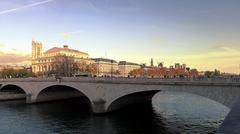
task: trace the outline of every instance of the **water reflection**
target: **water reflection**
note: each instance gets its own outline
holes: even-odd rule
[[[200,96],[192,94],[176,92],[161,92],[163,93],[159,93],[156,97],[155,95],[152,102],[153,104],[153,108],[155,112],[158,116],[159,118],[164,119],[167,124],[168,129],[173,130],[176,132],[181,133],[200,133],[204,134],[209,133],[214,133],[222,122],[229,111],[229,109],[223,105],[216,102]]]
[[[147,134],[151,133],[153,134],[166,133],[164,125],[161,121],[155,118],[156,116],[152,109],[151,104],[145,103],[138,104],[134,106],[130,106],[116,112],[110,114],[106,116],[102,115],[94,115],[90,114],[89,109],[85,103],[80,100],[74,100],[68,100],[68,102],[55,102],[51,104],[55,106],[54,107],[50,104],[46,104],[40,105],[36,108],[39,116],[44,120],[48,120],[51,125],[48,127],[51,132],[61,133],[79,133],[94,134],[98,133],[109,134],[121,134],[125,133],[136,134]],[[57,111],[61,111],[62,112],[54,113]],[[65,104],[68,103],[68,105]]]
[[[201,97],[188,94],[176,93],[160,93],[153,98],[152,105],[147,103],[126,107],[126,108],[110,114],[106,116],[95,116],[90,113],[90,108],[85,100],[79,99],[74,99],[47,103],[43,103],[31,105],[26,105],[24,101],[1,102],[0,105],[0,133],[69,133],[94,134],[98,133],[103,134],[121,134],[125,133],[130,134],[152,134],[197,133],[211,133],[215,131],[229,110],[225,107],[219,104],[209,100],[201,98]]]

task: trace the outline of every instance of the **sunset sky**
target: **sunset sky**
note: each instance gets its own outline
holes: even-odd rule
[[[166,66],[177,62],[186,64],[191,67],[200,70],[212,70],[216,68],[223,72],[240,73],[240,0],[0,0],[0,64],[19,63],[28,63],[31,52],[31,40],[34,39],[42,42],[45,50],[55,46],[60,47],[66,43],[71,48],[90,53],[90,57],[103,57],[112,58],[118,61],[123,60],[140,63],[149,63],[152,57],[155,63],[163,61]]]

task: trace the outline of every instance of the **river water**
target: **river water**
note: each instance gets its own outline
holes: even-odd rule
[[[63,134],[67,133],[71,134],[75,133],[86,134],[189,134],[210,134],[215,132],[229,111],[230,110],[220,104],[199,96],[188,94],[172,92],[167,92],[163,93],[159,93],[153,97],[152,105],[146,104],[140,104],[133,106],[105,115],[98,116],[90,114],[89,107],[85,101],[80,99],[76,99],[28,105],[23,101],[16,101],[0,102],[0,133],[13,134],[33,134],[58,133]]]

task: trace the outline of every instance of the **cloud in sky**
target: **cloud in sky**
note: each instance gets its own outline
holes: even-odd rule
[[[28,8],[34,7],[40,5],[44,4],[55,1],[53,0],[45,0],[43,1],[37,2],[22,6],[15,8],[5,10],[1,11],[0,10],[0,15],[6,14],[14,12]]]
[[[230,60],[235,59],[239,59],[240,55],[240,50],[239,48],[235,48],[224,46],[222,47],[221,47],[215,50],[211,50],[205,53],[192,55],[191,56],[187,56],[187,58],[203,59],[208,60],[220,60],[224,61],[224,59],[228,59]]]
[[[65,32],[59,33],[59,35],[63,37],[65,39],[69,39],[72,35],[82,33],[84,31],[80,30],[76,30],[78,31]]]
[[[173,61],[173,63],[177,61],[183,61],[189,65],[190,65],[199,69],[200,70],[208,70],[219,69],[224,72],[239,73],[240,73],[239,62],[240,64],[240,48],[234,47],[228,47],[224,46],[216,49],[208,50],[210,51],[196,54],[188,55],[171,56],[169,56],[164,57],[170,61]]]
[[[30,64],[31,58],[31,56],[26,54],[22,54],[10,53],[5,53],[0,51],[0,64]]]
[[[95,11],[99,11],[99,9],[94,5],[93,1],[89,0],[87,1],[88,3],[89,8]]]
[[[101,13],[105,14],[111,12],[125,12],[123,13],[130,12],[136,12],[140,10],[139,6],[138,8],[137,6],[138,1],[133,0],[129,1],[124,0],[120,1],[106,0],[87,0],[87,4],[86,6],[91,10],[96,12],[97,13]]]
[[[0,48],[2,48],[6,45],[0,43]]]
[[[158,62],[164,62],[164,66],[168,67],[169,66],[180,62],[181,64],[185,63],[186,64],[190,67],[192,68],[196,68],[201,71],[211,70],[218,69],[222,71],[220,72],[240,73],[240,47],[236,47],[224,45],[220,45],[214,49],[210,49],[207,51],[201,51],[193,54],[189,54],[177,53],[173,55],[163,54],[145,54],[147,55],[137,54],[135,55],[131,54],[126,57],[122,58],[123,60],[126,59],[126,60],[141,63],[145,63],[150,64],[150,58],[154,58],[154,63],[156,66]],[[123,56],[119,55],[121,56],[117,57],[118,59]]]
[[[239,2],[235,0],[228,2],[218,2],[218,0],[214,0],[210,2],[205,0],[196,2],[174,0],[170,1],[158,0],[152,0],[148,1],[144,0],[63,0],[59,2],[56,0],[0,0],[0,22],[1,26],[0,35],[0,51],[7,53],[30,53],[31,49],[30,45],[32,36],[38,38],[44,45],[47,48],[53,47],[52,44],[68,44],[73,48],[85,51],[90,53],[91,57],[104,57],[104,52],[108,53],[109,58],[113,58],[117,60],[128,60],[132,62],[142,63],[146,62],[149,64],[150,58],[154,58],[155,63],[163,61],[168,65],[176,62],[185,63],[192,67],[200,68],[198,70],[204,70],[222,67],[226,70],[233,71],[228,66],[232,66],[233,70],[240,62],[240,48],[238,43],[240,42],[239,32],[240,13]],[[17,12],[22,12],[37,8],[44,7],[39,10],[34,10],[23,14]],[[198,13],[205,10],[208,13]],[[82,34],[78,29],[84,30]],[[13,50],[14,47],[17,51]]]

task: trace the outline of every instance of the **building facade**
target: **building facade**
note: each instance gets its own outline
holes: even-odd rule
[[[115,60],[102,58],[93,58],[95,59],[91,59],[95,62],[95,66],[97,67],[97,76],[102,77],[109,77],[118,76],[119,74],[118,68],[118,64]]]
[[[86,73],[98,76],[99,77],[120,77],[118,76],[124,77],[128,77],[129,73],[133,70],[141,68],[139,64],[122,61],[118,62],[114,60],[110,59],[102,58],[92,58],[94,59],[89,58],[89,54],[87,53],[72,49],[68,48],[69,47],[65,44],[62,48],[58,47],[54,47],[50,49],[45,52],[43,52],[42,48],[43,46],[41,42],[38,42],[33,40],[32,43],[32,72],[36,74],[41,75],[58,74],[64,76],[79,76]]]
[[[42,43],[32,40],[32,72],[36,73],[34,74],[42,73],[42,74],[46,73],[59,71],[63,72],[65,71],[67,75],[71,75],[69,74],[74,72],[72,71],[80,71],[80,65],[88,65],[93,63],[93,61],[89,59],[89,54],[87,53],[72,49],[68,48],[67,44],[66,46],[65,44],[62,48],[58,47],[54,47],[50,49],[43,53],[42,48]]]
[[[119,72],[121,77],[128,77],[130,72],[136,69],[140,69],[141,68],[139,64],[128,62],[124,61],[120,61],[118,65]]]

